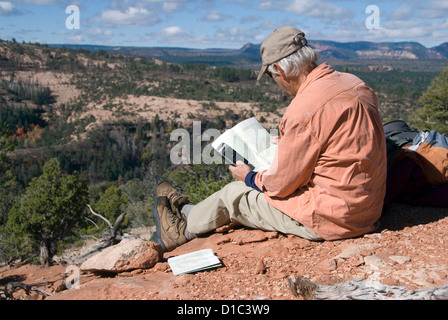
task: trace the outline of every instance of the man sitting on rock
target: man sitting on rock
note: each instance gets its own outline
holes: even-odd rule
[[[274,31],[260,47],[263,64],[258,80],[265,74],[270,75],[284,91],[294,97],[282,118],[279,128],[280,134],[277,153],[274,160],[275,166],[260,172],[253,172],[249,166],[240,162],[229,168],[235,180],[205,200],[195,205],[189,204],[187,198],[166,183],[159,184],[153,213],[157,229],[154,240],[170,251],[199,235],[210,232],[233,221],[247,227],[293,235],[314,241],[343,239],[359,236],[376,230],[382,210],[386,184],[386,152],[385,139],[375,94],[363,81],[351,74],[336,72],[327,64],[316,65],[318,57],[316,51],[307,45],[307,41],[303,32],[293,27],[283,27]]]

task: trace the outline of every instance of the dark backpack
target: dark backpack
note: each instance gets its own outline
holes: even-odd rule
[[[448,183],[448,137],[436,131],[419,131],[408,126],[405,121],[397,120],[388,123],[383,126],[386,138],[388,161],[388,172],[394,166],[404,159],[411,159],[417,163],[423,171],[428,182],[433,185],[438,185]]]
[[[409,127],[405,121],[399,120],[395,120],[383,125],[384,133],[385,133],[387,150],[388,162],[388,172],[391,167],[393,163],[398,152],[404,148],[412,145],[414,138],[420,133],[417,129]]]

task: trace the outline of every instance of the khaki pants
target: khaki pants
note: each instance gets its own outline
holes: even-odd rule
[[[231,222],[237,222],[245,226],[266,231],[277,231],[286,234],[290,234],[314,241],[324,240],[319,235],[270,205],[265,199],[263,193],[259,192],[252,188],[247,186],[242,182],[232,182],[219,191],[209,197],[191,208],[188,214],[187,223],[188,232],[195,234],[203,234],[214,230]]]

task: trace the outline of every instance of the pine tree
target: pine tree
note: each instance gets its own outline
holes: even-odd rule
[[[419,103],[422,107],[418,109],[413,113],[411,118],[412,124],[421,130],[436,130],[448,136],[448,68],[446,68],[432,81],[426,92],[423,93],[419,100]]]
[[[15,149],[14,148],[13,143],[6,133],[8,130],[7,126],[3,125],[5,126],[0,126],[0,227],[5,223],[7,218],[7,214],[11,207],[15,196],[15,192],[17,192],[18,188],[15,176],[14,176],[9,164],[7,154]]]
[[[59,161],[55,158],[48,161],[44,166],[42,175],[31,182],[27,188],[25,194],[16,202],[9,215],[6,229],[14,233],[23,235],[32,240],[34,247],[40,248],[40,263],[45,266],[49,265],[60,241],[73,233],[75,227],[84,221],[83,217],[86,212],[86,207],[88,196],[87,186],[80,181],[77,174],[67,175],[62,175]]]

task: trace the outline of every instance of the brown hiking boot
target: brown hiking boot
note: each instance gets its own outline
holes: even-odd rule
[[[188,198],[187,196],[181,194],[173,187],[168,183],[166,182],[161,182],[156,189],[156,197],[167,197],[172,211],[180,216],[181,216],[181,209],[184,205],[189,203]]]
[[[185,235],[185,231],[187,224],[187,220],[173,213],[172,211],[167,197],[157,197],[153,210],[153,215],[157,230],[154,235],[154,241],[158,243],[163,247],[165,251],[170,251],[187,242],[187,239]]]

